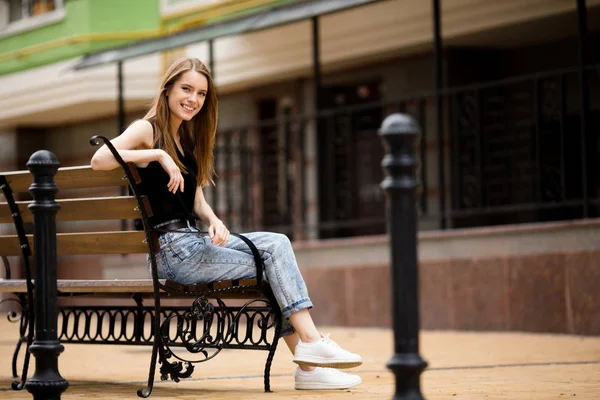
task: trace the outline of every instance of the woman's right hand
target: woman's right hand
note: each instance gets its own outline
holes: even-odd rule
[[[168,185],[168,190],[173,193],[176,193],[179,188],[183,193],[184,189],[184,180],[180,170],[170,155],[164,151],[161,150],[161,153],[158,161],[169,176],[170,178]]]

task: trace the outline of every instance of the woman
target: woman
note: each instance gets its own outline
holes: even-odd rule
[[[162,79],[160,90],[146,116],[130,125],[121,135],[112,141],[125,162],[136,163],[142,179],[142,190],[148,197],[154,214],[150,219],[151,226],[159,232],[160,250],[157,255],[157,268],[160,279],[170,279],[183,284],[193,284],[255,277],[256,271],[253,257],[245,243],[232,236],[205,200],[202,187],[214,182],[213,152],[218,114],[217,100],[211,76],[204,64],[193,58],[183,58],[173,63]],[[291,244],[286,236],[273,233],[257,232],[245,234],[256,245],[264,260],[266,276],[283,314],[282,335],[298,366],[295,375],[295,389],[343,389],[355,386],[362,382],[360,376],[343,373],[334,368],[347,368],[361,365],[361,357],[342,349],[328,337],[319,334],[309,313],[312,306],[305,284],[297,265]],[[107,170],[120,166],[107,148],[103,146],[94,155],[91,161],[92,169]],[[209,237],[197,235],[196,218],[208,226]]]

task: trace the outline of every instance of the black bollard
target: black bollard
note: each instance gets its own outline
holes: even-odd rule
[[[64,349],[57,337],[57,260],[56,237],[56,212],[61,208],[55,200],[55,195],[58,190],[54,180],[59,164],[54,154],[48,151],[40,150],[33,154],[26,165],[33,176],[33,182],[29,189],[34,199],[29,207],[34,217],[35,285],[35,340],[28,350],[35,358],[35,373],[26,383],[26,389],[33,394],[34,400],[60,400],[61,394],[68,388],[68,383],[60,374],[58,370],[58,356]]]
[[[394,400],[416,400],[423,399],[420,389],[420,374],[428,365],[419,355],[418,337],[419,331],[418,287],[416,191],[419,185],[416,175],[418,162],[416,144],[421,133],[417,122],[408,115],[396,113],[389,116],[382,123],[379,134],[382,138],[386,152],[381,164],[387,174],[380,185],[387,195],[388,204],[387,209],[388,230],[391,237],[392,316],[393,320],[395,354],[386,366],[394,372],[396,384]]]

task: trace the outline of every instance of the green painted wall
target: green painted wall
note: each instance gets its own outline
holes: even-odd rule
[[[89,32],[89,12],[87,0],[65,0],[66,16],[61,22],[22,32],[9,36],[0,38],[0,55],[17,50],[26,48],[30,46],[73,35],[85,33]],[[79,44],[54,49],[50,51],[42,52],[29,56],[18,59],[6,60],[0,62],[0,75],[54,62],[65,59],[71,58],[85,52],[86,48],[85,45]]]
[[[63,43],[59,46],[49,47],[21,57],[14,57],[14,51],[26,49],[36,45],[56,42],[57,40],[89,34],[100,34],[126,32],[148,32],[157,31],[160,26],[160,9],[159,0],[64,0],[66,15],[62,21],[5,37],[0,37],[0,76],[69,59],[91,52],[119,46],[140,39],[111,40]],[[208,24],[257,12],[274,5],[293,3],[300,0],[277,0],[265,6],[250,7],[238,12],[207,19],[204,23]],[[166,27],[174,27],[185,18],[194,17],[191,13],[179,18],[170,20],[166,23]],[[12,56],[4,60],[7,55]]]
[[[4,54],[36,45],[74,36],[95,33],[108,33],[158,29],[159,21],[159,11],[158,0],[64,0],[66,15],[62,21],[5,37],[0,37],[0,57]],[[66,44],[22,57],[0,61],[0,75],[3,75],[65,60],[104,48],[114,47],[132,41],[128,40],[115,41],[113,40]]]
[[[160,13],[159,6],[159,0],[88,0],[90,3],[90,10],[91,14],[90,23],[91,33],[123,32],[144,31],[150,31],[157,30],[159,26]],[[120,41],[100,42],[90,42],[90,50],[95,51],[106,48],[113,47],[132,41],[130,40],[124,40]]]

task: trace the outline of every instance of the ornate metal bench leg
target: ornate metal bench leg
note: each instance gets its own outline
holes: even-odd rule
[[[15,378],[17,378],[16,370],[17,358],[20,348],[23,342],[26,342],[22,374],[19,382],[12,382],[11,386],[13,390],[22,390],[24,387],[26,382],[30,358],[29,348],[33,342],[34,331],[33,330],[33,322],[29,320],[25,313],[27,306],[25,306],[24,312],[21,323],[20,332],[20,337],[13,358],[13,373]]]
[[[158,350],[161,345],[160,330],[160,305],[159,300],[155,300],[155,307],[152,332],[154,336],[154,340],[150,364],[150,367],[147,385],[145,389],[140,389],[136,392],[138,396],[144,398],[148,398],[153,390],[154,377],[156,369],[157,358]]]
[[[12,364],[12,370],[13,378],[18,378],[19,376],[17,372],[17,364],[18,356],[22,343],[26,341],[25,337],[28,324],[27,317],[26,319],[25,311],[22,304],[21,305],[22,312],[19,330],[19,338],[13,355]],[[17,313],[12,313],[12,311],[9,315],[9,320],[19,317]]]
[[[137,393],[139,397],[145,398],[149,397],[152,391],[153,387],[155,370],[156,370],[157,355],[159,344],[160,336],[155,333],[154,341],[151,358],[149,375],[147,385],[145,389],[138,389]]]
[[[18,298],[7,298],[0,301],[0,303],[11,301],[17,303],[21,309],[20,313],[18,312],[12,311],[8,313],[8,319],[11,323],[20,320],[19,333],[19,338],[14,351],[12,361],[12,372],[13,378],[19,378],[17,367],[18,358],[22,344],[26,342],[25,354],[24,358],[23,371],[19,382],[13,382],[11,386],[14,390],[21,390],[24,386],[27,377],[30,355],[28,349],[33,340],[32,319],[33,315],[29,311],[26,296],[19,294]]]
[[[275,331],[272,345],[268,355],[265,367],[264,378],[264,382],[265,392],[271,392],[270,387],[270,371],[273,358],[280,338],[281,328],[281,320],[282,316],[280,312],[278,312],[273,316],[277,319],[275,325]]]
[[[137,309],[135,320],[134,337],[136,343],[140,343],[142,339],[144,327],[144,318],[143,301],[143,297],[138,292],[132,296],[136,303]]]
[[[169,379],[178,382],[182,379],[189,378],[192,374],[195,368],[191,361],[181,359],[180,357],[174,355],[168,344],[169,344],[170,320],[172,319],[168,316],[163,322],[161,326],[159,335],[160,339],[158,351],[159,360],[161,380],[165,381]],[[175,361],[171,362],[168,360],[174,356]],[[179,326],[180,321],[178,321]]]
[[[12,363],[12,377],[14,378],[18,378],[19,376],[17,372],[17,363],[18,355],[21,346],[24,341],[22,337],[19,337],[13,356]]]

